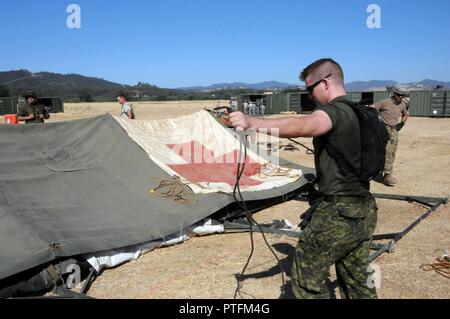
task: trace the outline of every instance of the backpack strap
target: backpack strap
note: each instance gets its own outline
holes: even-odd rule
[[[329,143],[328,142],[325,144],[325,148],[328,154],[337,164],[339,169],[339,173],[344,176],[347,176],[348,173],[352,173],[358,176],[359,172],[349,164],[347,160],[342,156],[338,149],[334,147]]]
[[[356,169],[344,158],[339,150],[330,143],[328,137],[326,137],[326,142],[324,148],[327,152],[330,157],[335,161],[339,169],[339,173],[344,176],[347,176],[349,172],[355,175],[358,176],[360,172]],[[354,107],[356,104],[352,102],[348,101],[348,103],[344,102],[337,102],[350,107],[354,112]],[[329,103],[332,105],[336,107],[340,107],[335,103]]]

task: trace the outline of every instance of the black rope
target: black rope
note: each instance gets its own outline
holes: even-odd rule
[[[245,265],[241,273],[237,279],[237,287],[234,295],[234,299],[236,299],[237,295],[240,291],[240,286],[241,278],[243,278],[246,271],[253,256],[254,252],[254,238],[253,225],[256,225],[261,233],[266,245],[274,256],[279,266],[282,280],[282,289],[285,285],[284,270],[281,261],[273,250],[268,242],[266,237],[261,227],[258,222],[254,219],[248,209],[247,204],[243,197],[240,187],[240,181],[244,172],[245,168],[245,162],[247,157],[246,136],[243,132],[240,138],[240,144],[239,157],[237,165],[236,180],[235,186],[233,192],[233,197],[236,203],[245,213],[249,225],[251,244],[251,250],[249,256]],[[244,148],[244,156],[243,161],[241,166],[241,161],[242,148]],[[240,195],[238,200],[236,194]]]
[[[313,155],[315,154],[313,149],[312,149],[305,145],[290,138],[288,138],[288,140],[300,146],[301,146],[307,150],[306,153],[308,155]]]

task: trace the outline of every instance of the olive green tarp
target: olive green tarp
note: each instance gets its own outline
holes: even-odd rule
[[[191,194],[197,205],[187,205],[154,195],[149,191],[157,186],[160,181],[171,177],[152,161],[144,150],[132,139],[118,122],[110,114],[76,121],[31,125],[0,125],[0,280],[56,259],[123,247],[151,241],[172,234],[205,218],[235,201],[229,193]],[[265,200],[285,195],[300,188],[313,178],[314,170],[301,166],[304,175],[295,182],[268,190],[243,193],[246,200]]]

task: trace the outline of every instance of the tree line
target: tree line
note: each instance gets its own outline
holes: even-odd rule
[[[66,102],[109,102],[114,101],[119,94],[123,94],[131,101],[168,101],[191,100],[226,100],[244,93],[258,93],[263,91],[251,89],[222,89],[207,91],[192,91],[160,88],[150,84],[140,82],[135,86],[124,86],[120,88],[97,89],[67,90],[49,87],[40,87],[36,89],[31,88],[39,97],[60,97]],[[20,90],[13,90],[5,85],[0,85],[0,97],[20,96],[24,93]]]

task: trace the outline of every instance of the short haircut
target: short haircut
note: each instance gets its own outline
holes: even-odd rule
[[[341,67],[337,62],[330,58],[325,58],[317,60],[308,66],[301,72],[300,77],[301,81],[305,81],[308,76],[311,76],[313,81],[316,81],[326,77],[328,74],[332,74],[334,79],[335,79],[336,83],[343,85],[344,83],[344,75],[343,71]]]
[[[127,95],[126,95],[123,93],[119,93],[117,97],[123,97],[126,101],[127,99]]]

